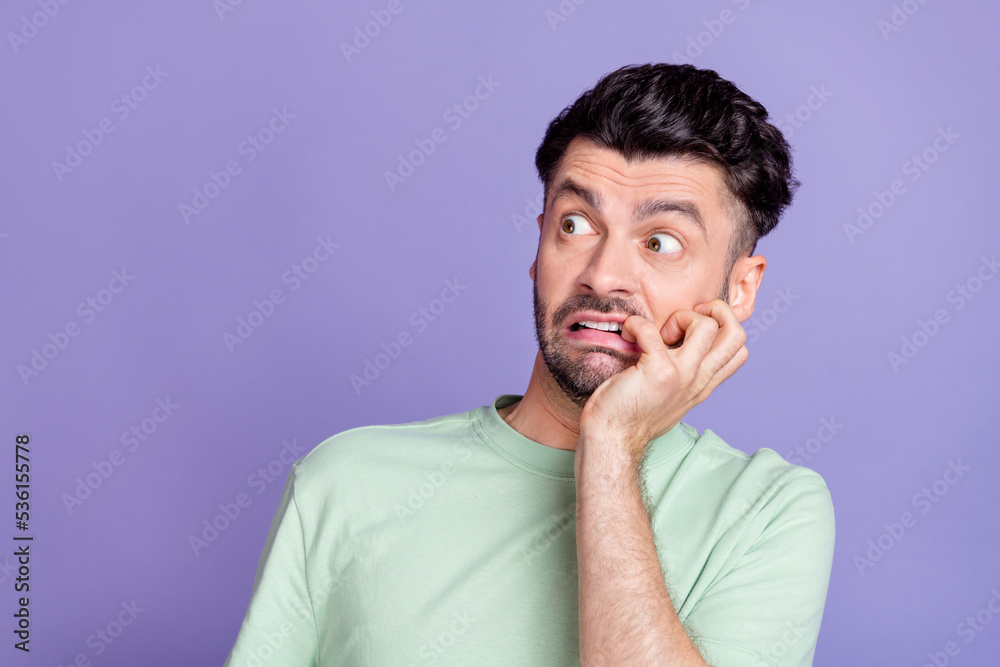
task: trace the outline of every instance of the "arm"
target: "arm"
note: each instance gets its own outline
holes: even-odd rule
[[[685,627],[697,636],[697,646],[706,659],[719,666],[788,667],[807,667],[812,666],[824,610],[834,551],[835,521],[831,495],[821,476],[814,472],[790,467],[783,472],[776,472],[775,482],[749,506],[727,531],[732,549],[726,568],[715,576],[685,617]]]
[[[249,605],[234,643],[223,667],[249,667],[266,663],[270,667],[313,667],[318,664],[318,638],[306,574],[303,526],[293,492],[298,462],[290,470],[258,564]]]
[[[632,315],[623,322],[622,337],[639,345],[642,353],[636,364],[609,378],[594,391],[581,413],[575,468],[578,486],[577,551],[579,567],[580,642],[581,664],[706,666],[678,619],[664,582],[651,529],[639,488],[637,467],[648,443],[674,427],[691,407],[699,403],[746,361],[745,333],[729,304],[716,299],[686,311],[675,311],[660,331],[647,319]],[[667,349],[682,340],[683,344]]]
[[[663,578],[648,517],[641,497],[637,469],[630,458],[616,453],[624,450],[621,445],[606,446],[607,440],[580,438],[576,457],[577,505],[576,533],[579,574],[580,646],[581,665],[660,665],[703,667],[707,665],[687,635],[675,611]]]

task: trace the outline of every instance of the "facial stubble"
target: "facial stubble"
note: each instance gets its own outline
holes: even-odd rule
[[[549,306],[538,295],[537,280],[533,280],[533,304],[535,324],[535,334],[543,360],[550,374],[568,399],[582,409],[595,390],[605,381],[638,361],[639,355],[626,353],[607,347],[595,345],[580,349],[581,361],[575,361],[569,354],[570,344],[563,335],[562,324],[567,316],[576,311],[589,310],[604,313],[624,313],[628,316],[637,315],[648,318],[646,314],[638,310],[628,301],[618,298],[604,300],[589,294],[579,293],[570,298],[546,321]],[[728,280],[723,280],[717,298],[728,302]]]

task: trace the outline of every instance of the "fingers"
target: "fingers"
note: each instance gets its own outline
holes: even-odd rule
[[[638,344],[644,354],[659,359],[664,351],[663,341],[654,324],[649,320],[640,316],[633,315],[626,318],[622,326],[622,336],[626,341]]]
[[[715,299],[694,306],[692,310],[675,311],[663,328],[664,336],[679,339],[682,335],[685,341],[676,352],[678,365],[691,370],[695,378],[694,384],[697,389],[706,388],[710,391],[736,371],[746,360],[750,353],[745,348],[746,333],[732,308],[723,300]]]
[[[698,396],[695,403],[699,403],[705,400],[711,392],[732,375],[739,368],[745,363],[749,355],[749,350],[744,344],[727,363],[709,379],[708,383]]]
[[[714,354],[715,348],[719,350],[716,360],[721,368],[744,344],[746,339],[746,333],[732,308],[726,302],[717,299],[708,302],[695,305],[694,310],[711,318],[719,324],[716,340],[718,344],[713,349]]]
[[[746,333],[732,308],[723,300],[715,299],[694,306],[691,310],[676,310],[658,332],[652,322],[639,316],[631,316],[623,322],[622,335],[625,340],[638,344],[649,361],[655,360],[657,364],[668,361],[690,379],[696,394],[705,395],[734,373],[748,359],[749,353],[745,346]],[[666,347],[682,339],[684,343],[675,349]]]
[[[684,328],[683,343],[676,351],[679,363],[692,367],[697,367],[713,348],[720,331],[720,323],[712,317],[691,310],[679,311],[677,319],[678,324]]]
[[[682,325],[678,318],[687,316],[689,317],[692,311],[680,310],[676,310],[666,321],[660,331],[661,339],[669,346],[676,345],[683,337],[686,326],[690,326],[690,318],[686,319]]]

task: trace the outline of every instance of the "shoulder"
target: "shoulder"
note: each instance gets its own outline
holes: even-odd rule
[[[685,508],[691,515],[679,530],[668,524],[690,549],[683,555],[695,566],[688,583],[691,603],[683,622],[699,634],[711,664],[809,664],[823,611],[832,565],[834,549],[834,513],[829,491],[821,474],[809,468],[791,463],[767,446],[748,454],[732,446],[709,429],[698,437],[673,475],[679,485],[674,495],[685,498]],[[789,643],[786,630],[794,625],[797,639]],[[776,660],[776,646],[781,647],[784,662]]]
[[[386,471],[411,463],[416,459],[433,455],[435,450],[450,443],[453,438],[472,431],[472,411],[461,412],[407,423],[361,426],[345,430],[323,440],[294,464],[295,483],[298,487],[328,485],[332,479],[341,478],[346,475],[357,475],[380,469]]]
[[[696,429],[685,423],[685,427],[696,440],[673,471],[666,465],[662,475],[672,477],[668,482],[679,495],[698,497],[697,505],[691,511],[714,512],[717,519],[717,526],[723,530],[740,527],[761,531],[778,520],[809,523],[819,532],[832,536],[834,520],[832,498],[824,478],[815,470],[789,462],[773,449],[765,447],[748,454],[732,446],[709,428],[699,435]]]
[[[732,487],[740,499],[738,503],[730,507],[732,521],[744,527],[748,537],[769,538],[776,532],[788,532],[810,541],[819,552],[832,550],[834,535],[834,512],[831,494],[823,477],[813,469],[787,461],[775,450],[764,446],[749,455],[731,446],[711,430],[706,430],[702,437],[707,441],[708,456],[724,461],[732,481]]]
[[[825,480],[819,473],[810,468],[787,461],[777,451],[764,446],[749,454],[732,446],[710,429],[706,429],[697,439],[690,456],[691,463],[716,478],[723,484],[731,484],[751,482],[775,493],[787,487],[797,488],[814,486],[829,493]]]

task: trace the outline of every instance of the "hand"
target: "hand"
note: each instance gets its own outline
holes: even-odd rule
[[[716,299],[693,306],[693,310],[676,310],[658,332],[650,320],[633,314],[624,321],[621,334],[625,340],[638,344],[642,351],[638,363],[609,378],[594,391],[582,410],[580,424],[580,439],[610,445],[615,442],[632,463],[637,464],[649,442],[673,428],[691,408],[705,400],[713,390],[745,363],[749,355],[745,344],[746,334],[733,310],[725,301]],[[682,345],[675,348],[668,347],[683,339]]]

